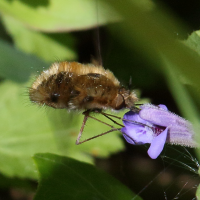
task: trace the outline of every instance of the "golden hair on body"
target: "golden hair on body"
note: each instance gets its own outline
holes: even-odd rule
[[[115,110],[119,110],[123,108],[127,108],[131,109],[134,105],[137,100],[137,98],[134,92],[126,89],[120,85],[120,83],[110,70],[105,70],[102,66],[98,66],[91,64],[81,64],[77,62],[57,62],[52,64],[52,65],[49,69],[42,72],[35,81],[29,91],[30,99],[31,101],[40,105],[45,105],[56,108],[62,109],[64,108],[72,110],[94,110],[96,109],[101,110],[110,109]]]

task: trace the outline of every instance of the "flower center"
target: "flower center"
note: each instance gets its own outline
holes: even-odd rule
[[[154,133],[155,135],[156,133],[156,137],[157,136],[167,128],[165,127],[159,126],[155,125],[157,126],[153,126],[152,129]]]

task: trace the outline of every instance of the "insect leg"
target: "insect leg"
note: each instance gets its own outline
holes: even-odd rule
[[[111,120],[112,121],[117,124],[121,126],[123,125],[121,125],[115,121],[113,120],[109,117],[107,116],[110,116],[114,118],[116,118],[120,120],[126,121],[134,124],[146,126],[150,128],[152,128],[152,127],[145,124],[139,122],[126,119],[124,119],[120,117],[110,114],[109,114],[102,112],[98,112],[100,113]]]
[[[88,118],[89,112],[86,114],[86,112],[82,113],[85,115],[83,121],[81,128],[76,141],[76,145],[80,144],[80,142],[79,142],[82,135],[83,130],[84,130],[85,125]]]
[[[90,112],[93,112],[90,110],[86,110],[88,111],[83,112],[83,115],[85,115],[81,128],[76,141],[76,145],[83,143],[90,140],[106,134],[110,132],[116,131],[121,129],[118,128],[118,129],[109,124],[98,119],[89,115]],[[80,139],[82,135],[86,122],[88,118],[91,118],[110,127],[112,128],[112,129],[104,133],[102,133],[98,135],[92,137],[80,142]]]
[[[115,131],[120,131],[120,127],[119,129],[112,129],[106,132],[100,134],[87,139],[80,142],[76,143],[77,145],[80,144],[81,144],[88,141],[96,138],[107,134],[108,133]]]
[[[114,123],[122,127],[124,127],[124,126],[120,124],[108,116],[110,116],[115,117],[119,119],[122,119],[117,117],[118,116],[110,115],[108,114],[100,111],[99,113],[101,114],[110,120]]]
[[[102,114],[104,116],[116,124],[122,127],[124,127],[124,126],[120,124],[111,118],[111,117],[126,121],[130,122],[131,123],[140,125],[150,127],[148,128],[153,128],[145,124],[135,121],[133,121],[125,119],[122,118],[117,116],[105,113],[101,111],[95,110],[97,111],[86,110],[88,111],[83,112],[83,115],[85,115],[80,131],[77,138],[76,143],[77,145],[93,139],[101,136],[114,131],[119,131],[122,129],[120,128],[116,128],[113,126],[94,117],[89,115],[90,112],[94,112]],[[88,118],[92,118],[93,119],[110,127],[111,127],[111,130],[108,131],[92,137],[82,141],[80,141],[80,139],[82,135],[86,122]]]

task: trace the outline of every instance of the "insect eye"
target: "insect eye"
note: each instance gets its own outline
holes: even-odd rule
[[[59,96],[60,98],[60,94],[56,93],[52,93],[50,98],[51,100],[51,102],[57,103],[58,101]]]

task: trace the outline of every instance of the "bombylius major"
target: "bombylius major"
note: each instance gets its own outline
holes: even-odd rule
[[[113,110],[119,110],[125,108],[131,109],[134,108],[134,103],[138,100],[134,92],[130,90],[123,87],[111,71],[105,69],[101,66],[90,64],[83,64],[76,62],[56,62],[47,70],[43,71],[34,82],[29,90],[29,95],[31,101],[40,105],[46,105],[51,107],[60,109],[77,110],[84,110],[83,114],[85,115],[82,126],[75,144],[80,144],[84,142],[97,137],[101,135],[105,134],[114,130],[109,131],[80,142],[80,139],[86,122],[88,117],[90,117],[98,121],[96,118],[89,116],[89,112],[97,112],[102,114],[110,119],[108,114],[103,113],[102,110],[110,109]],[[113,128],[113,127],[105,123],[105,124]]]

